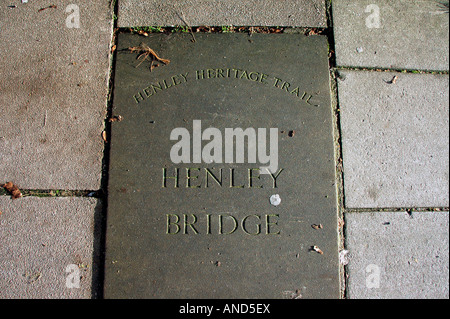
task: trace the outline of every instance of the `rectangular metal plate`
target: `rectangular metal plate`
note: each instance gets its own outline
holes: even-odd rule
[[[130,34],[119,34],[115,79],[113,114],[122,120],[112,123],[108,197],[105,280],[104,295],[109,298],[339,298],[338,244],[332,113],[330,93],[327,40],[324,36],[305,36],[297,34],[197,34],[193,43],[191,34],[151,34],[148,38]],[[244,140],[244,162],[227,163],[227,131],[237,128],[254,132],[258,145],[265,145],[267,155],[277,153],[278,165],[272,174],[268,174],[251,138]],[[138,47],[150,47],[159,58],[171,60],[169,64],[159,63],[149,51],[139,51]],[[186,148],[175,149],[182,139],[189,142],[189,155]],[[185,162],[177,163],[171,153],[184,155]],[[215,155],[216,162],[210,163],[204,154]],[[231,145],[236,153],[240,144],[237,138]],[[277,194],[282,201],[277,205],[270,199]],[[187,132],[187,139],[182,138],[173,132]],[[276,139],[269,135],[270,129],[276,129]],[[213,140],[216,147],[212,153],[208,146]],[[266,145],[258,138],[266,134]],[[257,153],[256,163],[248,156]],[[269,141],[276,141],[278,145],[272,148]]]

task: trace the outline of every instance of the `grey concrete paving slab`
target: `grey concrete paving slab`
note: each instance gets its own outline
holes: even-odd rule
[[[449,70],[449,19],[448,10],[439,1],[433,0],[333,0],[332,4],[335,41],[336,61],[338,66],[369,67],[404,69]]]
[[[112,20],[108,1],[95,0],[74,5],[72,1],[59,1],[55,7],[49,7],[54,3],[49,1],[31,1],[25,5],[16,0],[15,7],[8,7],[6,2],[0,5],[0,39],[2,46],[0,53],[0,181],[14,181],[19,187],[31,189],[98,189],[100,185],[103,151],[103,141],[101,137],[106,112],[107,88],[109,77],[109,57],[112,28]]]
[[[101,210],[101,204],[97,199],[89,198],[47,198],[29,197],[13,200],[6,196],[0,196],[0,203],[0,257],[0,298],[90,298],[96,293],[92,291],[92,277],[96,274],[97,266],[94,256],[94,247],[97,243],[94,234],[96,227],[96,214]]]
[[[338,83],[338,92],[341,117],[342,148],[344,172],[345,204],[347,208],[414,207],[449,207],[449,75],[441,75],[360,71],[341,71]]]
[[[349,298],[390,298],[449,298],[449,212],[415,212],[410,215],[405,212],[346,213],[346,237],[349,262],[347,268],[349,277],[347,289]]]
[[[119,1],[118,27],[147,26],[171,26],[188,24],[192,26],[200,26],[204,25],[213,26],[227,25],[246,26],[292,26],[315,27],[326,27],[326,13],[324,0],[286,0],[282,1],[266,0],[191,0],[181,1],[169,0],[165,1],[149,0],[123,0]]]

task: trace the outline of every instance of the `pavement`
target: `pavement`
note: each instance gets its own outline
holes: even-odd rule
[[[340,250],[342,298],[449,298],[449,14],[444,1],[332,0],[305,1],[221,1],[191,0],[181,5],[176,1],[130,0],[57,1],[7,0],[0,5],[0,112],[0,184],[12,181],[26,196],[14,200],[4,191],[0,192],[0,298],[102,298],[102,293],[104,218],[107,213],[107,203],[104,194],[107,177],[108,134],[102,134],[107,129],[114,26],[121,28],[136,26],[210,25],[275,26],[317,28],[329,37],[334,100],[338,205],[342,228]]]

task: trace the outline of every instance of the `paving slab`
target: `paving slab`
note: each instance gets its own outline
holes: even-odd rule
[[[93,255],[98,253],[98,241],[94,236],[97,224],[95,215],[101,212],[101,204],[99,200],[90,198],[47,198],[29,197],[13,200],[6,196],[0,196],[0,257],[0,298],[28,299],[65,298],[87,298],[96,297],[96,291],[92,289],[93,279],[98,273],[98,266]],[[97,245],[97,253],[94,251],[94,245]]]
[[[344,172],[345,204],[347,208],[392,207],[449,207],[449,75],[395,73],[391,72],[339,71],[338,90],[341,118],[342,148]]]
[[[433,70],[449,70],[449,20],[448,9],[442,3],[446,2],[448,7],[448,1],[424,0],[407,1],[403,0],[382,0],[378,1],[366,0],[333,0],[332,5],[335,42],[336,62],[338,66]]]
[[[200,26],[204,25],[211,26],[231,25],[240,26],[282,26],[315,27],[326,27],[326,13],[324,0],[286,0],[282,1],[266,0],[193,0],[182,1],[170,0],[166,1],[148,0],[123,0],[119,2],[118,27],[149,26],[170,26],[183,25]]]
[[[25,4],[15,1],[16,4],[4,3],[0,4],[0,38],[3,47],[0,53],[0,115],[2,122],[0,130],[0,182],[14,181],[19,187],[29,189],[98,189],[100,185],[103,151],[103,141],[101,137],[106,112],[107,88],[109,77],[109,53],[112,31],[112,20],[108,1],[95,0],[76,5],[66,0],[55,5],[48,1],[31,1]]]
[[[278,34],[196,34],[196,42],[191,42],[191,34],[139,36],[119,33],[114,94],[113,113],[123,119],[112,124],[104,293],[108,298],[339,298],[339,279],[335,169],[327,37]],[[139,64],[139,48],[133,53],[129,51],[142,43],[170,62],[166,65],[149,59]],[[180,142],[175,135],[180,131],[189,134],[187,147],[182,147],[183,159],[178,158]],[[263,147],[271,155],[271,164],[263,163],[260,151]],[[229,131],[246,131],[247,137],[229,137]],[[208,132],[215,132],[213,141],[207,143]],[[241,146],[245,155],[241,160],[238,155]],[[269,175],[266,166],[272,170]]]
[[[346,247],[348,251],[348,282],[347,289],[349,298],[404,299],[449,298],[449,212],[434,212],[413,212],[411,216],[405,212],[379,212],[349,213],[345,214],[346,222]]]

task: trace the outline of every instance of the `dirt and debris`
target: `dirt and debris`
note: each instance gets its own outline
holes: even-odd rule
[[[32,284],[37,281],[42,277],[42,275],[40,271],[33,271],[35,272],[27,273],[22,274],[22,275],[25,279],[27,283],[28,284]]]
[[[346,79],[346,74],[339,70],[336,70],[335,74],[336,78],[338,78],[340,80],[345,81]]]
[[[283,299],[301,299],[302,297],[302,293],[301,295],[300,289],[298,289],[294,291],[282,291]]]
[[[295,131],[294,130],[290,130],[288,133],[289,138],[290,137],[294,137],[295,135]]]
[[[318,230],[323,228],[323,225],[321,224],[313,224],[310,226],[314,229]]]
[[[349,251],[344,249],[339,252],[339,260],[340,264],[344,265],[344,266],[348,264],[349,262],[348,258],[347,257],[347,256],[349,252]]]
[[[387,81],[385,81],[386,83],[391,84],[395,84],[398,78],[398,77],[396,74],[391,80]]]
[[[314,251],[322,255],[324,254],[322,250],[317,246],[312,246],[310,249],[310,251]]]
[[[5,184],[1,185],[1,187],[2,187],[11,194],[13,200],[19,198],[23,196],[19,188],[12,182],[8,182]]]
[[[342,218],[338,218],[338,228],[342,229],[345,224],[344,220]]]
[[[308,29],[305,31],[305,35],[308,36],[319,35],[323,33],[323,30],[322,29],[318,29],[314,28],[312,29]]]
[[[254,33],[284,33],[286,27],[251,26],[235,26],[231,25],[219,26],[209,26],[205,25],[199,26],[190,26],[187,22],[180,18],[183,22],[184,26],[179,25],[171,27],[152,27],[140,28],[142,27],[134,28],[128,28],[126,31],[148,37],[151,33],[162,33],[169,34],[178,32],[185,33],[190,33],[193,38],[193,42],[195,42],[195,37],[194,33],[201,33],[199,32],[208,33],[247,33],[250,35]],[[318,29],[302,28],[302,32],[305,34],[321,34],[322,30]]]
[[[198,33],[196,32],[219,33],[229,33],[236,32],[253,34],[254,33],[283,33],[285,28],[281,27],[269,27],[261,26],[257,27],[237,26],[233,26],[204,26],[192,27],[192,32]]]
[[[407,209],[406,212],[409,218],[412,219],[413,219],[413,214],[412,209]]]
[[[139,31],[135,31],[140,35],[142,35],[148,37],[149,36],[148,32],[141,30],[137,30]]]

